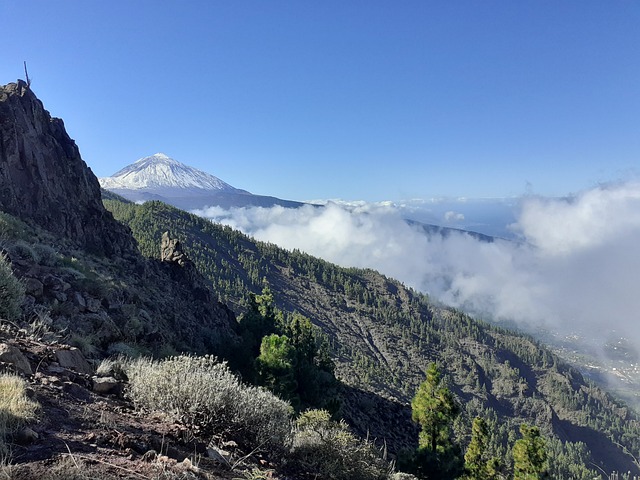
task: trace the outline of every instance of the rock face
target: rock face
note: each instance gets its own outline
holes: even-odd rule
[[[212,293],[205,278],[199,271],[183,250],[179,240],[172,238],[168,232],[164,232],[161,241],[161,261],[170,266],[172,277],[181,284],[187,285],[190,291],[195,298],[208,305],[215,303]]]
[[[6,240],[15,276],[24,280],[26,295],[22,310],[32,316],[47,311],[47,327],[55,332],[67,331],[90,342],[97,355],[131,350],[139,346],[152,352],[170,350],[220,354],[235,337],[236,316],[224,305],[219,303],[209,284],[181,251],[178,243],[167,236],[165,261],[142,257],[129,228],[116,221],[103,205],[98,180],[81,158],[76,144],[67,134],[61,120],[52,118],[24,81],[0,87],[0,211],[13,215],[23,222],[28,235],[37,241],[35,226],[50,232],[43,244],[37,243],[40,252],[51,250],[47,255],[33,255],[27,250],[10,247],[13,240]],[[75,350],[63,350],[55,353],[59,368],[69,368],[90,374],[90,367],[79,359]],[[71,268],[60,259],[69,257],[71,251],[78,269]],[[107,256],[106,261],[95,262],[86,252]]]
[[[98,180],[82,159],[77,146],[67,133],[61,119],[52,118],[24,81],[20,81],[0,87],[0,209],[74,241],[79,246],[95,253],[111,256],[134,251],[135,243],[128,228],[115,221],[110,213],[102,205]]]
[[[191,263],[190,261],[182,249],[180,242],[176,239],[172,239],[169,234],[169,232],[164,232],[161,241],[161,261],[165,262],[176,263],[181,266],[184,266]]]

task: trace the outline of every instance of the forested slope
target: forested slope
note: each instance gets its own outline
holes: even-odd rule
[[[111,199],[104,202],[113,215],[131,228],[144,255],[159,256],[160,237],[165,230],[181,241],[185,250],[201,272],[210,279],[221,301],[242,313],[249,292],[259,293],[267,283],[280,309],[302,313],[324,331],[330,341],[338,375],[349,387],[344,389],[343,413],[355,427],[387,441],[391,449],[398,450],[415,440],[415,428],[411,423],[408,403],[430,362],[438,363],[464,411],[453,426],[456,437],[463,445],[468,443],[471,422],[476,415],[484,417],[490,426],[491,450],[509,463],[509,448],[521,423],[537,424],[549,439],[553,478],[594,478],[587,468],[639,472],[633,460],[640,450],[640,429],[635,413],[603,391],[531,338],[477,321],[457,310],[436,304],[427,297],[371,270],[342,268],[297,251],[290,252],[273,245],[255,241],[239,232],[157,202],[136,205]]]

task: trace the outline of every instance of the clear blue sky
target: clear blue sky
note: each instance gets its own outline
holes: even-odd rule
[[[299,200],[326,198],[389,200],[435,196],[500,197],[532,192],[557,196],[637,174],[640,157],[640,3],[636,0],[499,1],[359,0],[222,1],[62,0],[24,1],[0,0],[0,84],[23,77],[23,60],[27,60],[34,90],[54,116],[61,116],[89,166],[99,176],[107,176],[139,158],[160,151],[251,192]]]

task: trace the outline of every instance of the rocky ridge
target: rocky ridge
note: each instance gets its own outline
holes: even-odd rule
[[[117,221],[103,206],[98,180],[82,159],[75,143],[66,132],[62,120],[51,117],[26,83],[20,81],[0,87],[0,235],[3,253],[10,259],[15,274],[24,284],[26,293],[23,311],[25,318],[56,331],[64,332],[68,340],[82,347],[88,356],[122,352],[157,353],[163,349],[167,354],[177,350],[217,353],[215,348],[234,336],[235,316],[226,306],[216,301],[210,285],[188,261],[179,263],[143,258],[129,228]]]
[[[112,216],[102,205],[98,180],[81,158],[77,144],[67,135],[62,119],[52,118],[25,81],[19,81],[0,87],[0,209],[73,241],[79,246],[97,254],[114,255],[126,255],[135,252],[135,244],[128,229],[114,220]]]

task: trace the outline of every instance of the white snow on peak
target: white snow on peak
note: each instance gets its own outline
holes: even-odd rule
[[[151,156],[144,157],[117,172],[112,176],[99,179],[101,187],[107,189],[131,189],[135,190],[171,188],[199,189],[221,191],[231,191],[236,192],[240,191],[216,177],[200,170],[190,167],[162,153],[157,153]]]

